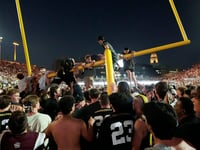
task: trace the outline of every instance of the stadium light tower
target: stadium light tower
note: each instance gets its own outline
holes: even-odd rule
[[[2,49],[1,45],[3,38],[4,37],[0,37],[0,61],[1,59],[1,53]]]
[[[16,49],[18,45],[19,47],[19,43],[15,42],[13,42],[14,50],[14,61],[16,61]]]

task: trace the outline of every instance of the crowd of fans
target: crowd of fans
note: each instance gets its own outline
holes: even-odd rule
[[[26,64],[18,62],[9,61],[1,60],[0,63],[0,82],[1,86],[13,86],[16,82],[16,77],[17,73],[22,72],[26,77],[27,75],[27,68]],[[39,72],[39,67],[35,66],[37,65],[33,65],[31,66],[33,74],[37,74],[35,73]]]
[[[200,84],[200,63],[193,65],[191,68],[176,72],[168,73],[165,74],[160,77],[158,77],[158,80],[167,80],[170,82],[172,82],[179,86],[193,85],[197,85]],[[18,62],[9,61],[1,60],[0,63],[0,83],[5,83],[9,86],[14,84],[15,82],[16,84],[16,77],[17,73],[22,72],[26,77],[27,73],[27,68],[26,64]],[[39,67],[35,65],[31,65],[32,73],[34,75],[38,74],[40,67]],[[157,77],[156,78],[157,80]]]
[[[0,129],[1,137],[0,146],[1,150],[9,150],[18,149],[35,150],[46,149],[55,150],[59,149],[90,150],[96,149],[125,150],[147,150],[152,149],[156,150],[163,149],[200,149],[200,145],[197,137],[200,133],[200,85],[198,81],[194,82],[196,77],[198,79],[200,64],[194,65],[191,69],[171,75],[172,74],[165,75],[159,82],[154,85],[144,85],[138,88],[131,89],[127,81],[121,81],[112,88],[112,93],[107,93],[106,88],[100,89],[97,87],[92,87],[88,89],[79,89],[78,83],[71,72],[66,72],[71,69],[66,66],[69,62],[65,60],[64,65],[64,69],[59,72],[60,76],[49,79],[47,75],[48,71],[43,67],[32,66],[33,73],[32,77],[27,77],[26,66],[19,63],[2,61],[0,66],[1,74],[1,83],[5,80],[10,81],[15,81],[15,85],[8,88],[1,87],[0,100]],[[191,81],[183,80],[187,78]],[[69,78],[69,84],[66,84]]]
[[[178,85],[182,86],[191,85],[196,85],[200,84],[200,63],[194,65],[190,68],[182,71],[170,73],[163,75],[162,79],[168,80],[172,82],[175,82],[177,86]]]

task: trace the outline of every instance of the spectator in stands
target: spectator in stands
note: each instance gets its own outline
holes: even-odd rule
[[[196,85],[200,84],[200,78],[198,78],[200,75],[200,64],[196,64],[194,65],[190,68],[189,69],[178,72],[175,74],[173,73],[164,75],[164,79],[165,78],[169,81],[173,80],[176,84],[178,86],[183,86],[183,87],[187,85]]]
[[[37,73],[35,76],[34,74],[31,78],[31,89],[30,93],[33,94],[38,94],[41,92],[39,91],[43,91],[45,90],[40,90],[39,86],[39,82],[38,81],[40,77]],[[47,90],[46,88],[45,91]]]
[[[26,78],[22,72],[19,72],[17,75],[17,80],[18,78],[17,84],[18,90],[19,88],[20,97],[24,98],[28,93],[29,91],[29,82],[27,76]]]
[[[49,85],[47,78],[47,73],[48,73],[45,67],[40,67],[40,72],[39,73],[40,77],[38,81],[39,85],[39,89],[42,90],[46,90],[48,83]]]

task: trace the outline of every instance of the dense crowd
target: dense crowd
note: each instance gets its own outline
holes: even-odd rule
[[[200,84],[200,63],[193,65],[191,68],[183,70],[177,72],[167,73],[165,74],[160,77],[156,77],[155,79],[162,80],[166,80],[170,82],[174,82],[175,84],[179,86],[196,85]],[[22,72],[26,77],[27,73],[27,68],[26,64],[18,62],[9,61],[1,60],[0,63],[0,82],[9,83],[10,83],[9,85],[13,83],[17,80],[16,77],[17,73]],[[35,65],[31,65],[31,68],[34,76],[35,75],[39,73],[39,71],[40,67],[39,67]]]
[[[3,87],[2,83],[3,84],[4,82],[5,86],[11,86],[16,83],[16,77],[17,73],[21,72],[25,75],[27,76],[27,68],[26,64],[23,63],[10,61],[0,60],[0,82]],[[37,65],[32,65],[31,67],[33,74],[37,74],[35,73],[39,72],[39,67],[35,66]]]
[[[175,74],[169,74],[154,85],[144,85],[140,87],[131,89],[130,85],[125,81],[121,81],[116,85],[112,85],[112,93],[107,93],[106,88],[100,89],[97,87],[91,87],[87,89],[81,88],[70,68],[65,65],[69,62],[65,62],[63,67],[57,74],[57,76],[50,79],[47,77],[48,71],[43,67],[32,66],[34,71],[33,76],[27,78],[26,66],[19,63],[2,61],[0,66],[1,74],[1,82],[5,79],[12,81],[8,78],[16,79],[15,86],[3,89],[1,86],[0,103],[0,114],[1,150],[11,150],[18,149],[27,150],[38,149],[62,150],[66,149],[75,150],[92,150],[97,149],[124,150],[147,150],[151,149],[155,150],[164,149],[200,149],[200,145],[197,137],[200,133],[200,84],[194,80],[184,80],[187,79],[194,79],[198,77],[200,64],[194,65],[191,69]],[[174,82],[168,82],[169,80]]]
[[[189,69],[187,69],[182,71],[170,73],[163,75],[163,79],[168,80],[172,82],[174,82],[178,85],[186,86],[187,85],[196,85],[200,84],[200,63],[194,65]]]

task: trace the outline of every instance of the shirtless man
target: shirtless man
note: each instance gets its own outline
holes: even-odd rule
[[[79,150],[81,149],[80,142],[80,137],[83,137],[85,140],[90,141],[92,140],[92,130],[93,130],[89,125],[88,130],[84,121],[83,121],[79,119],[73,118],[71,114],[72,114],[75,109],[75,105],[74,102],[75,100],[73,96],[67,95],[63,97],[62,97],[58,104],[61,112],[61,117],[58,119],[52,122],[49,126],[46,131],[46,135],[49,137],[52,137],[55,141],[56,145],[57,143],[58,150]]]

